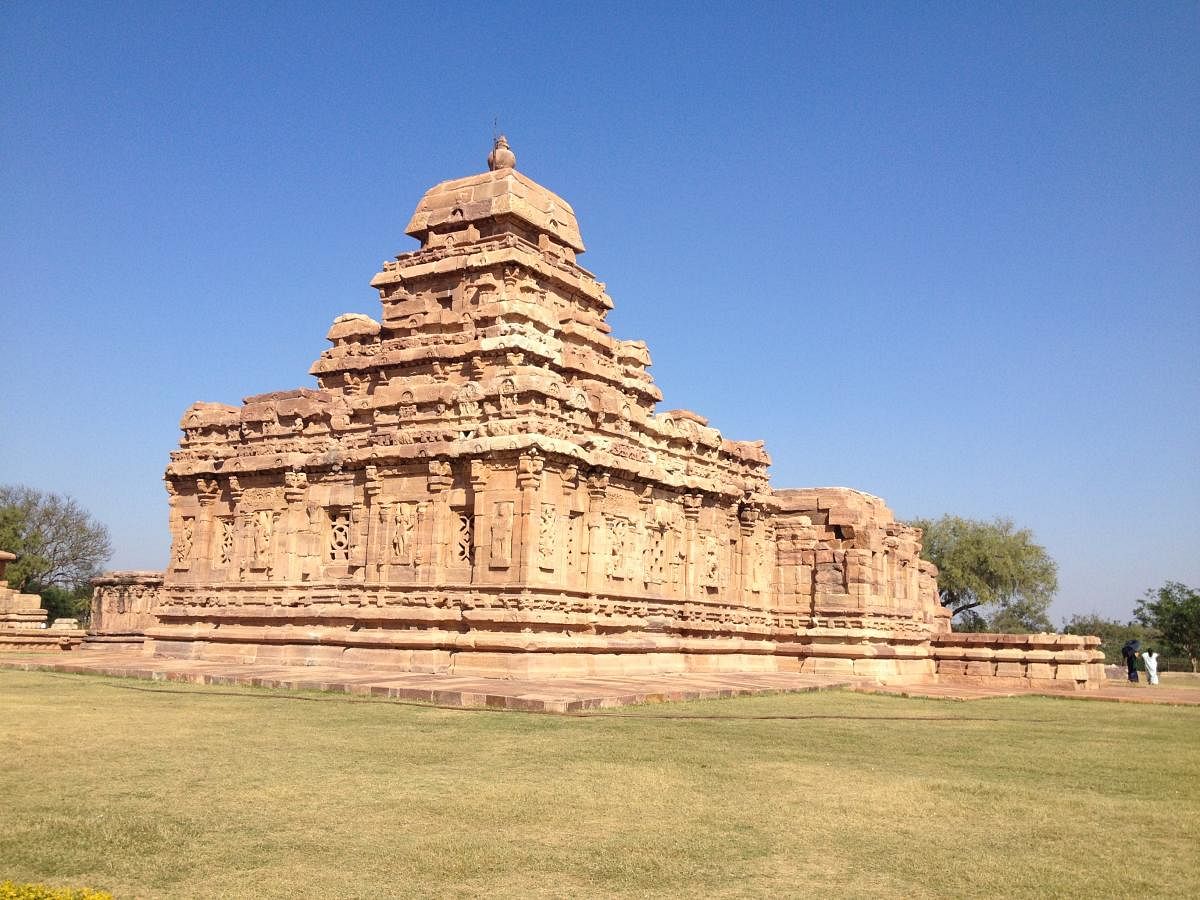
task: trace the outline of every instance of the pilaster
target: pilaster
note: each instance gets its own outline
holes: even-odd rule
[[[588,590],[592,592],[602,592],[606,587],[605,554],[607,550],[606,525],[604,509],[610,478],[609,473],[599,470],[593,470],[588,476],[588,509],[585,515],[585,525],[588,537],[586,551],[586,569],[585,582]]]
[[[544,475],[544,460],[535,448],[521,455],[518,460],[517,483],[520,501],[517,535],[518,547],[514,548],[519,562],[517,577],[519,582],[526,584],[539,580],[538,563],[538,532],[540,517],[540,498]]]
[[[450,490],[453,478],[450,462],[442,457],[429,460],[429,473],[427,479],[427,487],[429,498],[425,515],[424,529],[427,536],[424,572],[425,577],[421,578],[422,569],[418,566],[418,578],[432,584],[445,583],[447,566],[451,549],[450,542],[452,533],[451,526]]]
[[[284,497],[286,505],[285,519],[282,524],[280,540],[285,557],[285,561],[282,567],[285,579],[290,582],[300,581],[302,573],[302,556],[309,542],[305,540],[309,527],[309,519],[305,506],[308,490],[307,474],[301,471],[290,471],[285,473]]]

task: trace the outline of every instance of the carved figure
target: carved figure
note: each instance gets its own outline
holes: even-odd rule
[[[253,540],[255,564],[261,567],[268,564],[275,522],[275,513],[270,510],[259,510],[254,519],[254,527]]]
[[[227,567],[232,564],[234,551],[234,519],[230,517],[223,517],[219,519],[218,544],[218,564],[222,567]]]
[[[619,517],[614,517],[609,519],[609,560],[608,575],[613,578],[622,579],[626,577],[625,569],[628,550],[627,544],[629,535],[629,520]]]
[[[548,567],[553,561],[557,543],[557,512],[554,504],[542,504],[539,523],[538,544],[539,559],[544,567]]]
[[[408,564],[412,562],[412,554],[414,535],[417,522],[417,509],[415,504],[405,503],[399,503],[395,508],[392,533],[392,556],[394,561],[401,564]]]
[[[502,501],[495,504],[491,530],[490,553],[491,565],[506,567],[511,564],[512,550],[512,533],[514,514],[514,503],[510,501]]]
[[[176,545],[176,552],[175,557],[177,565],[185,565],[190,561],[193,549],[194,517],[183,517]]]
[[[479,415],[480,409],[480,400],[482,393],[478,385],[474,382],[469,382],[460,389],[457,397],[458,411],[459,415],[465,417],[474,417]]]
[[[501,384],[499,397],[500,409],[501,414],[506,415],[510,415],[515,412],[516,404],[516,389],[515,382],[511,379],[506,379]]]
[[[714,535],[708,533],[704,538],[704,574],[706,582],[712,585],[718,584],[721,574],[721,567],[718,541]]]

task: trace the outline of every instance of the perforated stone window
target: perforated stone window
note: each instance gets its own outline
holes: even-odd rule
[[[455,543],[455,558],[458,563],[470,565],[473,561],[474,551],[474,518],[467,512],[457,512],[457,527]]]
[[[234,545],[234,519],[230,517],[223,517],[218,520],[218,551],[216,555],[219,567],[228,567],[233,563]]]
[[[349,508],[329,508],[329,528],[328,557],[331,562],[338,563],[345,563],[349,561],[352,539],[351,520]]]
[[[655,528],[649,531],[649,544],[646,555],[646,582],[661,584],[665,579],[666,541],[665,529]]]

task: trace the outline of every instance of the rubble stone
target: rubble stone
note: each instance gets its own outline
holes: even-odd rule
[[[16,555],[6,551],[0,551],[0,651],[25,651],[70,650],[78,646],[85,636],[76,619],[58,618],[47,628],[47,611],[41,608],[41,597],[35,594],[20,593],[10,588],[3,576],[8,564],[16,560]]]

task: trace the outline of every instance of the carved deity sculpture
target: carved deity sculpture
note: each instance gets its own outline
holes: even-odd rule
[[[512,536],[514,513],[514,503],[507,501],[496,503],[492,526],[490,548],[491,563],[495,566],[508,566],[511,560],[513,543]]]
[[[416,504],[402,503],[395,506],[392,534],[392,554],[395,561],[402,564],[408,564],[412,562],[413,540],[417,522]]]
[[[260,510],[255,517],[253,536],[255,566],[263,567],[267,565],[269,557],[273,535],[275,515],[272,510]]]
[[[719,548],[716,536],[709,534],[704,537],[704,572],[706,582],[712,585],[719,584],[721,571]]]
[[[625,578],[628,552],[629,526],[628,520],[620,517],[615,517],[610,520],[609,527],[609,548],[610,552],[609,565],[609,573],[610,577],[621,579]]]
[[[516,390],[515,384],[512,379],[506,379],[501,386],[499,398],[501,415],[511,415],[515,413],[516,405],[516,400],[515,396]]]
[[[544,568],[551,568],[557,544],[557,513],[554,505],[547,503],[542,505],[539,523],[538,542],[538,555]]]
[[[190,560],[193,550],[194,528],[194,519],[190,517],[183,517],[176,545],[176,565],[184,565]]]

